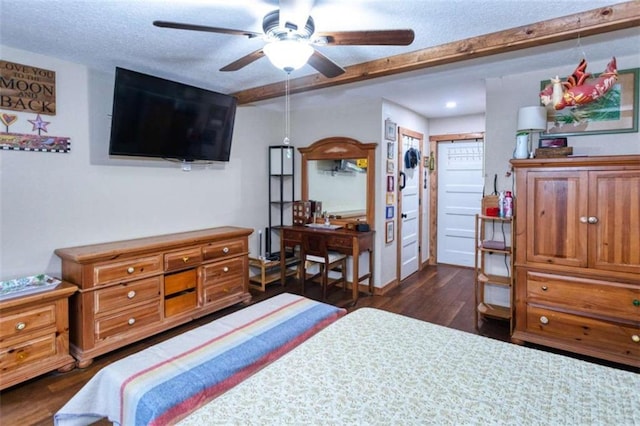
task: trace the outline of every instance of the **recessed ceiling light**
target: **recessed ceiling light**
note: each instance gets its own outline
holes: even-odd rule
[[[446,103],[446,108],[455,108],[457,105],[457,103],[453,101],[450,101]]]

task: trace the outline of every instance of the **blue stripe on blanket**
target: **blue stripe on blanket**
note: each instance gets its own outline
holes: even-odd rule
[[[147,425],[155,419],[176,405],[218,384],[258,361],[262,358],[303,334],[320,322],[338,313],[341,310],[331,305],[319,304],[262,333],[239,345],[228,350],[214,358],[208,360],[202,364],[180,374],[168,381],[158,385],[149,391],[140,399],[136,412],[136,425]]]

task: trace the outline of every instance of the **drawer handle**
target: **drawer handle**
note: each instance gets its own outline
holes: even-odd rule
[[[548,287],[547,286],[543,286],[541,287],[542,291],[547,291],[548,289]]]
[[[549,323],[549,319],[545,316],[541,316],[539,320],[540,322],[541,323],[545,325]]]
[[[632,335],[632,337],[631,338],[633,342],[638,343],[640,342],[640,335]]]
[[[229,248],[228,247],[224,247],[222,251],[223,251],[223,253],[227,254],[229,252]]]
[[[128,324],[131,325],[135,324],[136,321],[135,318],[131,318],[128,320]]]
[[[634,299],[632,303],[633,303],[633,305],[637,307],[640,306],[640,300],[638,299]]]
[[[131,274],[135,272],[135,268],[134,267],[130,267],[127,269],[127,273]]]
[[[136,292],[134,290],[130,290],[127,294],[128,299],[132,299],[136,296]]]
[[[228,288],[223,288],[223,292],[225,293],[229,293],[230,291],[230,289]]]
[[[183,262],[186,263],[188,262],[189,258],[190,257],[186,256],[182,258]]]
[[[229,271],[229,267],[224,266],[226,267],[223,268],[223,272],[228,272]]]
[[[17,360],[21,361],[27,358],[27,354],[26,353],[21,351],[22,352],[17,353],[16,357],[17,359]]]
[[[599,221],[597,217],[593,216],[588,217],[582,216],[579,219],[580,222],[586,224],[595,224]]]
[[[19,331],[24,330],[26,327],[26,323],[22,322],[18,322],[15,326],[15,329]]]

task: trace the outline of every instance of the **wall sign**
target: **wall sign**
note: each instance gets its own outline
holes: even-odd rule
[[[26,65],[0,60],[0,109],[4,109],[48,115],[56,115],[56,103],[55,72],[53,71]]]

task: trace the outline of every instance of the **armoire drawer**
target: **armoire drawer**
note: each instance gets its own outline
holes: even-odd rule
[[[159,299],[161,286],[161,277],[153,277],[146,279],[117,285],[95,291],[95,313],[98,315],[106,313],[116,309],[126,308],[144,301],[154,299]]]
[[[640,286],[596,280],[529,271],[526,276],[527,296],[528,301],[541,301],[545,304],[561,305],[581,312],[597,314],[606,316],[630,319],[636,318],[640,322]]]
[[[552,338],[572,344],[582,345],[623,356],[640,359],[640,328],[608,321],[603,321],[593,318],[570,314],[540,307],[527,306],[526,331],[542,336]]]

